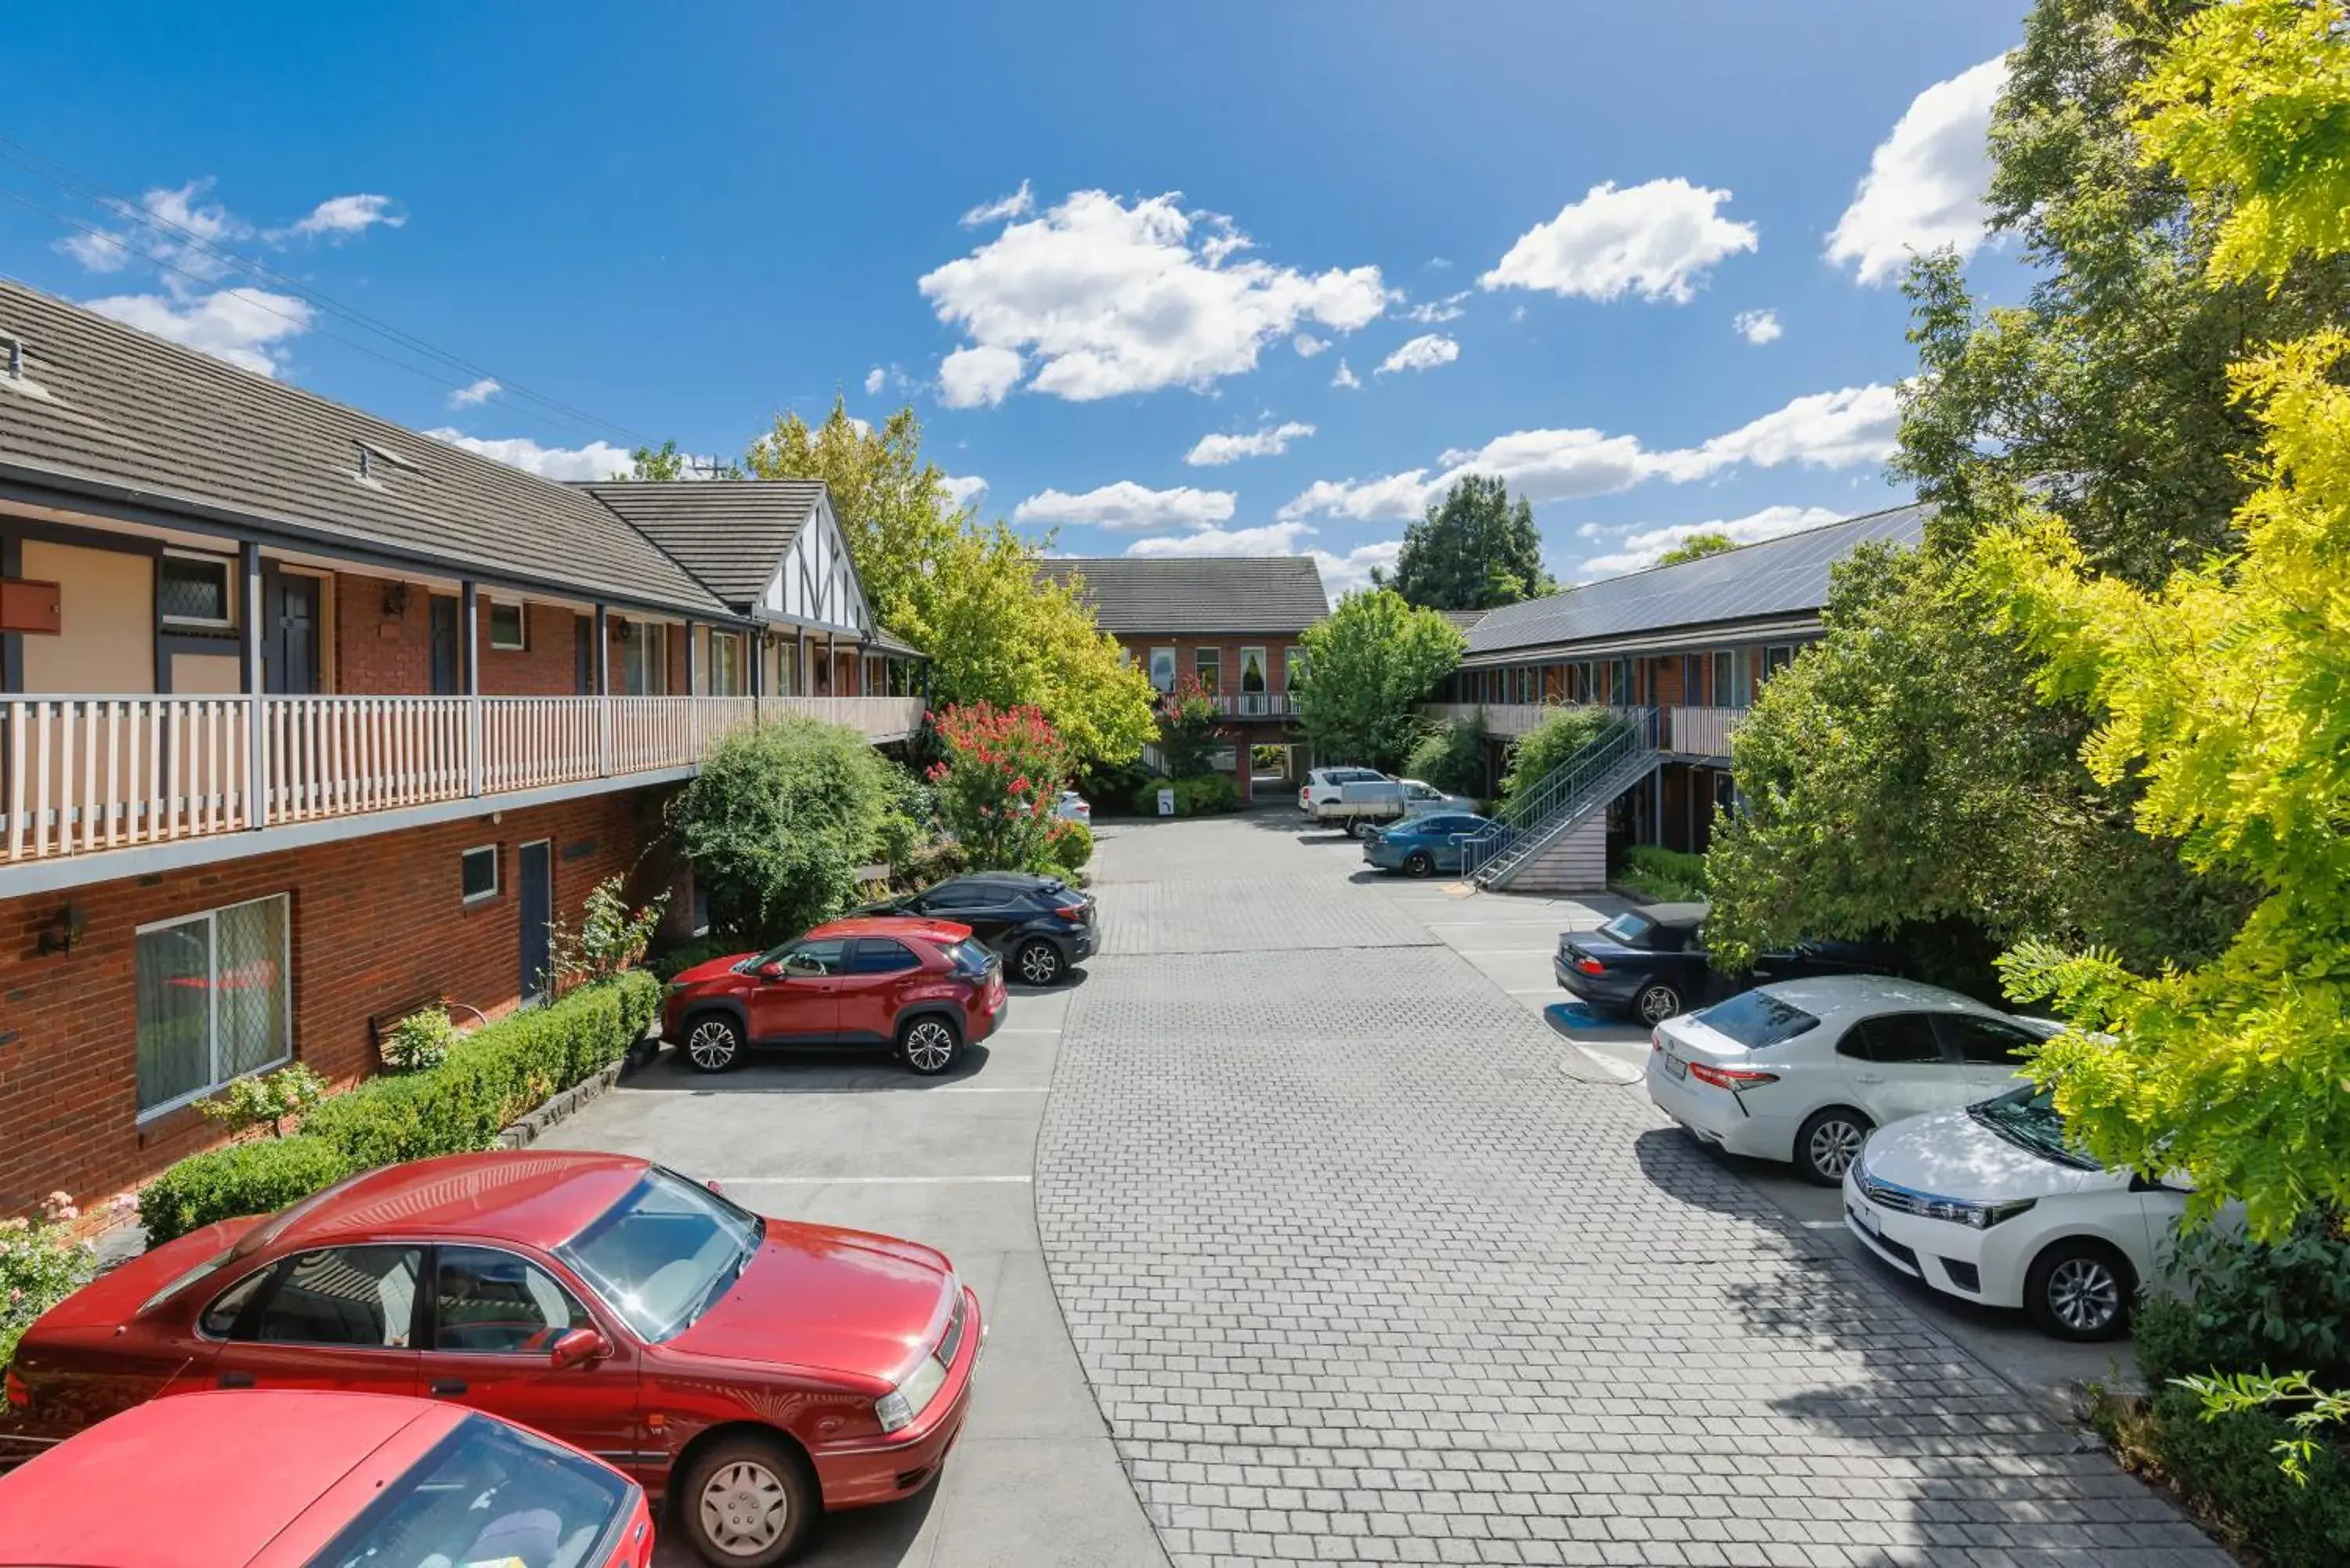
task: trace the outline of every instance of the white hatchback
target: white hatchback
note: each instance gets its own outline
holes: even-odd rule
[[[2155,1277],[2161,1251],[2187,1208],[2189,1194],[2178,1187],[2102,1167],[2067,1146],[2062,1121],[2043,1094],[2028,1085],[1969,1107],[1901,1121],[1875,1132],[1844,1179],[1846,1224],[1878,1258],[1940,1292],[1985,1304],[2024,1309],[2045,1333],[2072,1341],[2110,1337],[2124,1329],[2137,1287]]]
[[[1827,1187],[1839,1184],[1871,1129],[1887,1123],[1991,1097],[2012,1086],[2021,1063],[2057,1025],[2010,1017],[1955,992],[1896,978],[1855,975],[1777,981],[1751,990],[1709,1008],[1667,1020],[1653,1030],[1646,1085],[1655,1105],[1701,1139],[1739,1155],[1794,1162],[1806,1178]]]

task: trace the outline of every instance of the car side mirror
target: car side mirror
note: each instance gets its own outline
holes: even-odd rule
[[[557,1370],[574,1369],[605,1358],[612,1354],[612,1345],[600,1333],[591,1328],[576,1328],[564,1333],[552,1345],[549,1353],[551,1365]]]
[[[788,971],[781,962],[766,962],[758,966],[755,971],[757,977],[764,981],[774,981],[785,979]]]

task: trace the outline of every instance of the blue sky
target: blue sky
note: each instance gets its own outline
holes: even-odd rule
[[[2016,293],[2013,259],[1980,243],[1981,132],[2024,0],[1786,0],[1669,5],[1199,4],[1111,6],[460,5],[242,7],[232,21],[182,5],[51,6],[11,20],[9,108],[0,123],[0,271],[318,391],[562,477],[598,475],[640,438],[732,455],[785,407],[819,418],[837,389],[863,418],[913,402],[932,453],[978,505],[1077,554],[1315,552],[1334,588],[1358,583],[1453,472],[1493,471],[1535,499],[1551,567],[1567,580],[1631,568],[1700,524],[1749,537],[1902,500],[1883,480],[1894,383],[1912,369],[1898,269],[1908,246],[1957,242],[1989,293]],[[105,190],[207,242],[111,211]],[[303,292],[411,336],[390,338]]]

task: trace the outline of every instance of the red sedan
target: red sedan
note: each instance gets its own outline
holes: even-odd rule
[[[714,1073],[736,1065],[748,1047],[860,1044],[892,1046],[910,1070],[929,1076],[948,1072],[958,1062],[966,1044],[983,1040],[999,1025],[1007,1002],[1000,958],[977,941],[965,925],[930,918],[860,917],[823,924],[772,951],[721,957],[681,972],[671,981],[665,1002],[664,1034],[697,1070]]]
[[[403,1568],[432,1563],[522,1564],[525,1568],[647,1568],[654,1539],[644,1491],[608,1465],[503,1420],[419,1399],[306,1391],[210,1393],[138,1405],[0,1478],[0,1568]]]
[[[978,1301],[935,1250],[881,1235],[764,1219],[671,1171],[626,1156],[531,1150],[447,1157],[359,1174],[269,1219],[224,1221],[153,1251],[85,1287],[32,1325],[8,1370],[0,1448],[52,1443],[155,1395],[213,1387],[323,1388],[427,1396],[504,1416],[588,1450],[675,1503],[677,1524],[708,1561],[759,1568],[791,1556],[821,1512],[899,1500],[929,1484],[961,1429],[983,1335]]]

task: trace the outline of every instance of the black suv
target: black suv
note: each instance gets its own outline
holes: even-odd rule
[[[1050,986],[1064,979],[1070,967],[1093,955],[1097,943],[1095,898],[1050,876],[1010,871],[983,871],[951,877],[913,894],[864,907],[857,913],[926,915],[970,926],[977,939],[1003,956],[1010,979],[1034,986]]]

